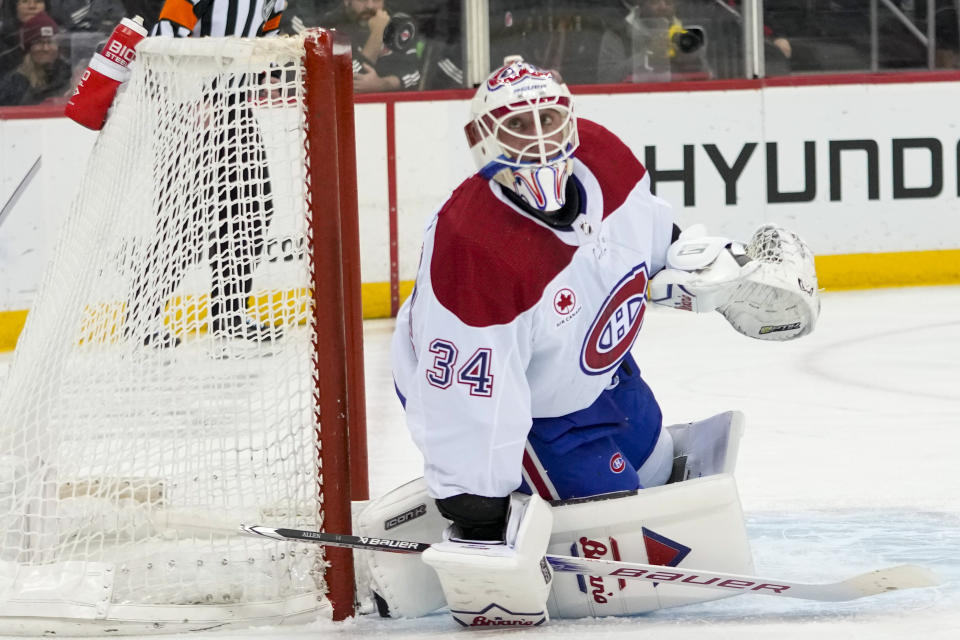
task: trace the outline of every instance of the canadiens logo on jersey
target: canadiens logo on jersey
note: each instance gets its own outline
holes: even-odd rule
[[[602,305],[587,334],[581,352],[580,364],[583,371],[590,375],[601,375],[608,372],[618,365],[631,348],[641,327],[646,306],[646,292],[648,280],[647,268],[645,263],[636,267],[617,284]]]
[[[611,458],[609,465],[612,472],[618,474],[623,472],[626,467],[626,463],[621,453],[617,451]]]

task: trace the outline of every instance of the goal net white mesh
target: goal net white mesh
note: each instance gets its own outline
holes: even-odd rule
[[[138,47],[134,72],[95,145],[77,199],[68,215],[0,397],[0,633],[64,632],[49,620],[63,620],[72,633],[102,628],[121,629],[128,619],[135,631],[175,630],[238,622],[277,623],[326,607],[321,548],[241,537],[221,528],[256,522],[320,529],[322,501],[315,410],[314,330],[310,318],[310,248],[305,186],[302,38],[148,39]]]

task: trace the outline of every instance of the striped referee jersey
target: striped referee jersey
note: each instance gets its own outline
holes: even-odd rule
[[[279,27],[282,14],[287,4],[287,0],[165,0],[157,22],[153,28],[152,35],[180,37],[225,36],[251,37],[276,35]]]

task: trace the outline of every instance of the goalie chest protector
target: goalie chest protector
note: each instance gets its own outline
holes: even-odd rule
[[[650,193],[648,174],[629,149],[612,134],[596,124],[580,120],[581,145],[574,160],[573,178],[581,192],[582,212],[569,227],[553,228],[518,208],[503,195],[499,184],[478,175],[467,180],[443,205],[427,227],[415,290],[399,312],[393,345],[393,368],[398,391],[406,400],[406,417],[413,438],[427,459],[425,478],[437,497],[466,492],[482,495],[506,495],[520,484],[520,456],[533,418],[565,415],[590,406],[610,382],[614,370],[629,351],[641,327],[646,306],[645,293],[649,276],[664,267],[666,252],[672,238],[673,216],[670,207]]]

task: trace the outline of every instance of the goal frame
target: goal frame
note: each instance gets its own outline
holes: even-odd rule
[[[351,531],[352,503],[368,499],[360,255],[351,48],[345,36],[321,28],[295,37],[164,42],[144,40],[142,75],[129,85],[90,157],[79,196],[68,216],[0,398],[10,417],[0,434],[0,515],[6,518],[0,569],[0,629],[11,634],[115,635],[177,632],[249,624],[305,623],[318,615],[340,621],[355,614],[356,594],[352,552],[306,553],[248,547],[239,529],[254,504],[236,496],[279,501],[255,503],[260,516],[283,522],[297,519],[328,533]],[[199,284],[180,286],[157,248],[192,246],[191,260],[211,246],[210,217],[227,198],[247,199],[249,210],[268,217],[281,190],[298,222],[286,232],[308,249],[281,262],[296,261],[296,285],[285,290],[270,280],[264,238],[245,230],[246,264],[263,265],[267,285],[258,293],[232,285],[258,335],[217,328],[213,293],[198,294]],[[257,186],[266,169],[268,147],[256,160],[222,141],[223,123],[233,117],[214,110],[239,103],[274,117],[297,113],[270,148],[279,167],[264,190]],[[277,404],[239,397],[233,386],[230,395],[191,393],[208,370],[197,373],[197,358],[214,364],[213,384],[254,371]],[[197,126],[206,155],[168,151],[167,157],[195,159],[179,174],[154,161],[165,130],[193,142],[183,131]],[[129,442],[160,441],[172,433],[170,449],[110,449],[130,431]],[[150,126],[169,95],[179,128]],[[202,160],[219,161],[221,148],[243,172],[211,171]],[[145,303],[141,275],[150,270],[160,275],[149,281],[159,316]],[[176,423],[130,420],[156,411],[155,397]],[[213,75],[191,76],[190,60],[216,60]],[[177,178],[180,200],[156,200],[150,186],[169,190]],[[204,405],[209,413],[182,414],[195,397],[221,399]],[[176,221],[167,246],[152,239],[169,231],[153,218]],[[58,447],[57,429],[69,430],[78,447]],[[278,424],[284,449],[250,437],[270,436]],[[171,77],[187,89],[166,93],[161,79]],[[177,387],[160,375],[140,376],[146,370],[174,372]],[[82,269],[57,255],[88,256]],[[259,124],[243,145],[261,146]],[[153,344],[157,321],[170,339]],[[87,406],[70,394],[95,390]],[[269,90],[270,82],[289,83],[295,90]],[[241,98],[210,99],[210,89]],[[195,439],[215,447],[209,460]],[[158,75],[147,62],[170,62]],[[137,224],[116,225],[118,211]],[[156,80],[160,97],[141,88]],[[297,385],[284,385],[286,373],[296,374]],[[213,192],[207,184],[238,186]],[[245,66],[247,53],[257,56],[254,66]]]
[[[360,261],[352,62],[349,42],[325,30],[310,29],[305,40],[305,90],[307,133],[308,210],[311,219],[314,298],[313,314],[318,338],[315,351],[318,365],[324,362],[324,376],[317,375],[317,413],[325,416],[319,436],[321,451],[323,524],[326,531],[351,531],[351,502],[369,499],[367,471]],[[355,593],[352,551],[331,548],[326,556],[330,566],[327,573],[328,597],[333,604],[334,620],[341,620],[354,614]]]

